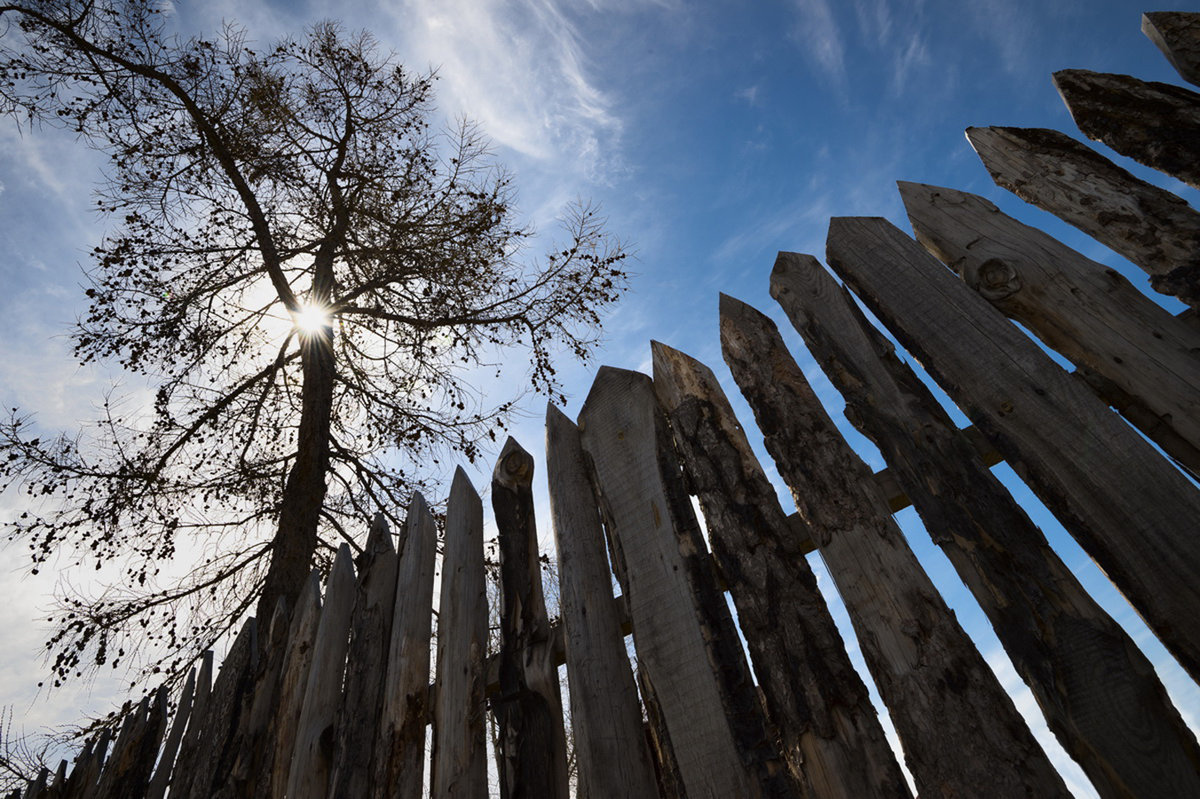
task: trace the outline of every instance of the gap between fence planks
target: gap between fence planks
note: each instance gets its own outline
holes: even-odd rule
[[[1102,797],[1155,796],[1200,796],[1200,746],[1169,699],[1150,662],[1129,637],[1087,593],[1001,483],[976,461],[973,450],[929,391],[862,314],[847,294],[812,256],[780,252],[772,275],[771,289],[819,365],[846,401],[846,417],[877,446],[911,496],[930,536],[941,547],[980,604],[1019,674],[1029,685],[1053,733],[1080,764]]]
[[[623,603],[611,601],[612,582],[598,508],[588,477],[578,427],[553,405],[548,405],[546,419],[546,462],[550,504],[559,566],[561,625],[551,631],[552,640],[557,631],[565,640],[565,654],[580,796],[610,799],[656,799],[658,795],[652,756],[647,745],[636,687],[617,610]]]
[[[1200,215],[1175,194],[1139,179],[1090,148],[1055,130],[1003,127],[967,128],[966,136],[996,184],[1060,218],[1119,253],[1150,275],[1150,284],[1156,291],[1174,296],[1194,307],[1200,304]]]
[[[1104,143],[1119,153],[1181,180],[1195,188],[1200,188],[1200,95],[1182,87],[1156,82],[1145,82],[1129,76],[1074,69],[1054,72],[1054,83],[1080,131],[1090,138]]]
[[[1200,87],[1200,13],[1190,12],[1149,12],[1142,15],[1142,31],[1159,49],[1184,80]]]
[[[900,181],[900,192],[917,240],[1001,312],[1025,326],[1051,348],[1118,387],[1117,396],[1100,395],[1110,406],[1133,400],[1153,422],[1142,431],[1194,474],[1200,470],[1200,334],[1147,297],[1116,271],[1087,258],[1048,235],[1011,218],[986,199],[963,191]],[[1104,391],[1105,382],[1093,384]]]
[[[1070,797],[1062,779],[1032,736],[1019,713],[914,556],[870,478],[870,470],[842,438],[783,343],[773,321],[749,306],[722,294],[720,308],[722,352],[734,378],[753,411],[767,447],[814,537],[851,619],[865,659],[898,732],[919,796],[973,796],[985,785],[992,796]]]
[[[1096,560],[1193,678],[1200,676],[1200,586],[1194,578],[1200,571],[1200,542],[1194,534],[1194,520],[1200,517],[1200,498],[1194,486],[1090,392],[1067,374],[1008,320],[911,239],[882,218],[834,218],[829,228],[828,263],[996,446],[1065,527]]]
[[[772,720],[780,734],[785,756],[808,796],[849,799],[866,796],[910,798],[911,794],[863,683],[852,664],[801,548],[810,537],[789,521],[713,373],[706,366],[658,342],[653,342],[654,388],[668,415],[692,493],[699,497],[715,559],[737,607],[739,620]]]

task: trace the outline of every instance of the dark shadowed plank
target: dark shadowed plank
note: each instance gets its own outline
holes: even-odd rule
[[[383,709],[379,725],[381,738],[376,776],[372,783],[372,796],[400,799],[420,799],[423,790],[426,729],[430,717],[429,698],[432,602],[437,531],[436,525],[423,496],[415,492],[408,508],[405,541],[400,551],[391,640],[389,650]]]
[[[286,792],[298,727],[321,614],[321,580],[319,571],[313,570],[300,594],[289,626],[286,651],[280,681],[277,707],[272,723],[275,739],[274,752],[271,756],[269,794],[274,799],[283,799]]]
[[[345,682],[337,718],[337,739],[339,743],[330,777],[330,797],[368,797],[381,711],[395,600],[397,563],[398,557],[386,519],[380,512],[373,519],[365,547],[358,559],[358,578],[354,607],[351,618]]]
[[[996,183],[1023,199],[1055,215],[1103,243],[1149,273],[1153,288],[1195,306],[1200,303],[1200,215],[1177,195],[1139,179],[1090,148],[1055,130],[1026,128],[990,127],[966,129],[966,136]]]
[[[190,670],[180,695],[179,702],[156,769],[146,792],[146,799],[162,799],[165,793],[193,705],[196,691],[196,668]]]
[[[1142,15],[1142,31],[1159,49],[1184,80],[1200,87],[1200,13],[1190,12],[1149,12]]]
[[[482,502],[464,472],[460,467],[453,477],[447,512],[445,543],[442,565],[438,628],[437,674],[434,689],[431,795],[435,799],[482,799],[487,796],[485,665],[488,608],[485,587]]]
[[[610,538],[615,569],[629,603],[639,663],[653,689],[667,734],[657,736],[659,743],[670,746],[687,797],[792,796],[801,790],[783,761],[764,722],[762,708],[723,594],[717,587],[714,571],[681,477],[665,415],[658,406],[649,376],[603,366],[599,371],[579,418],[583,448],[592,459],[602,510]]]
[[[1090,138],[1104,143],[1119,153],[1181,180],[1200,189],[1200,95],[1185,88],[1157,82],[1144,82],[1130,76],[1092,72],[1085,70],[1065,70],[1054,73],[1054,82],[1080,131]]]
[[[908,786],[891,750],[862,681],[854,669],[806,561],[802,544],[807,540],[786,517],[712,370],[682,353],[653,342],[654,388],[670,420],[692,490],[699,496],[714,555],[732,595],[772,719],[779,730],[785,754],[809,795],[826,797],[911,796]]]
[[[550,629],[543,593],[532,493],[534,458],[510,437],[497,460],[492,479],[492,502],[498,533],[501,568],[500,603],[500,692],[491,701],[500,728],[499,749],[501,792],[503,798],[567,799],[569,791],[560,689],[557,668],[552,656]]]
[[[651,756],[644,732],[636,688],[612,594],[612,583],[598,509],[588,475],[577,426],[551,404],[546,413],[547,465],[550,504],[559,565],[560,599],[573,733],[579,783],[588,798],[637,799],[658,796]]]
[[[1200,473],[1200,334],[1142,294],[1118,272],[1089,259],[1046,234],[1009,217],[984,198],[952,189],[902,182],[898,185],[918,241],[964,279],[965,283],[1003,313],[1024,325],[1048,346],[1115,385],[1120,393],[1103,399],[1114,405],[1132,402],[1148,411],[1155,422],[1142,431],[1149,436],[1165,431],[1154,440],[1194,473]]]
[[[845,291],[811,256],[780,252],[772,276],[771,289],[827,376],[846,400],[846,417],[878,447],[914,504],[933,540],[942,548],[987,615],[1016,669],[1030,687],[1058,740],[1081,765],[1102,797],[1200,795],[1200,747],[1169,699],[1151,665],[1129,637],[1087,593],[1000,482],[975,458],[975,451],[922,382],[895,354],[890,342],[872,328]]]
[[[1200,496],[1189,482],[1086,388],[1055,364],[1036,344],[911,239],[884,219],[836,218],[830,224],[828,263],[939,383],[1102,568],[1194,678],[1200,675],[1200,568],[1200,539],[1195,534],[1195,519],[1200,518]]]
[[[909,768],[921,796],[1007,796],[1068,797],[1068,791],[1012,703],[913,555],[865,464],[844,441],[788,351],[772,321],[749,306],[723,295],[720,303],[722,348],[727,363],[754,413],[768,449],[814,537],[852,620],[866,661],[899,734]]]

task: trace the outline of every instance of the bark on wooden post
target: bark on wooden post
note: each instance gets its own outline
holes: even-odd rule
[[[491,702],[500,727],[499,747],[501,796],[507,799],[567,798],[569,791],[560,689],[557,668],[552,660],[550,630],[543,594],[532,495],[533,457],[509,437],[497,461],[492,480],[492,504],[498,530],[501,568],[500,607],[501,644],[500,655],[500,692]]]
[[[364,550],[358,560],[358,578],[354,607],[351,618],[345,683],[337,718],[337,750],[330,778],[330,797],[353,799],[369,796],[387,666],[396,591],[397,552],[386,520],[380,512],[373,520]]]
[[[278,705],[280,682],[287,650],[287,639],[290,617],[285,598],[279,597],[270,625],[266,646],[260,647],[261,658],[247,698],[248,708],[241,715],[234,745],[235,759],[227,779],[224,796],[254,799],[267,795],[271,776],[271,759],[274,753],[275,741],[274,721]]]
[[[315,641],[321,613],[321,579],[318,571],[313,570],[300,594],[289,626],[287,648],[281,674],[277,708],[272,723],[275,739],[274,751],[271,757],[270,796],[274,799],[282,799],[286,794],[299,721],[313,655]]]
[[[780,252],[771,279],[771,294],[779,301],[826,375],[846,400],[846,417],[879,447],[896,478],[914,504],[933,540],[942,548],[987,615],[1019,674],[1029,685],[1053,733],[1081,765],[1102,797],[1200,795],[1200,747],[1169,699],[1151,664],[1128,636],[1088,594],[1053,551],[1037,527],[978,458],[975,448],[960,432],[930,392],[812,256]]]
[[[287,796],[291,799],[320,799],[326,796],[336,744],[334,737],[338,704],[341,693],[349,635],[349,626],[355,599],[355,577],[351,554],[347,544],[341,544],[327,581],[324,602],[313,648],[313,654],[297,729],[288,781]]]
[[[431,795],[434,799],[483,799],[487,794],[485,663],[487,644],[487,605],[484,563],[482,502],[464,471],[459,467],[453,478],[447,512],[445,542],[442,564],[438,630],[437,674],[434,689]]]
[[[423,496],[416,492],[409,505],[406,523],[407,531],[398,566],[392,629],[388,658],[383,710],[379,724],[378,770],[372,784],[372,796],[400,799],[418,799],[422,796],[426,729],[429,719],[430,650],[432,627],[432,597],[437,533],[436,525]]]
[[[1000,127],[970,128],[965,133],[996,184],[1066,221],[1130,260],[1150,275],[1152,288],[1196,307],[1200,302],[1200,215],[1175,194],[1139,179],[1093,150],[1056,130]]]
[[[883,732],[865,685],[854,669],[802,551],[804,538],[787,518],[714,374],[706,366],[671,348],[653,342],[654,388],[669,417],[691,486],[700,499],[714,555],[732,595],[773,723],[778,728],[788,762],[804,783],[806,795],[826,797],[911,796],[908,786]]]
[[[984,198],[956,190],[901,181],[899,188],[918,241],[1001,312],[1021,323],[1054,350],[1112,382],[1121,391],[1117,397],[1102,397],[1111,404],[1133,398],[1156,421],[1142,431],[1194,473],[1200,471],[1200,334],[1142,294],[1119,273],[1089,259],[1046,234],[1009,217]]]
[[[1200,677],[1200,570],[1200,539],[1195,534],[1195,519],[1200,518],[1200,495],[1190,483],[1089,391],[1074,380],[1011,323],[912,240],[884,219],[834,218],[829,229],[828,260],[831,266],[940,384],[1102,568],[1194,678]]]
[[[650,799],[658,796],[652,758],[645,738],[636,687],[612,597],[612,583],[598,509],[588,475],[577,426],[551,404],[546,415],[547,463],[550,503],[558,555],[562,623],[565,630],[566,663],[570,690],[571,718],[581,796],[618,799]]]
[[[984,790],[990,796],[1070,796],[1069,792],[1012,703],[907,546],[866,466],[844,441],[788,352],[772,321],[752,308],[724,295],[721,299],[721,339],[726,361],[757,418],[767,446],[814,537],[853,622],[865,658],[899,734],[920,796],[973,796]]]
[[[1130,76],[1100,73],[1083,70],[1062,70],[1054,74],[1054,82],[1080,131],[1090,138],[1104,143],[1119,153],[1179,179],[1196,188],[1200,188],[1200,95],[1185,88],[1157,82],[1144,82]]]
[[[1183,79],[1200,87],[1200,13],[1190,12],[1149,12],[1142,15],[1142,31],[1159,49]]]
[[[722,593],[716,587],[714,573],[675,460],[666,419],[655,399],[650,378],[640,373],[601,367],[579,418],[583,447],[592,459],[600,502],[609,532],[616,571],[629,605],[640,668],[653,688],[667,733],[657,739],[670,745],[686,795],[692,799],[740,796],[792,796],[800,792],[768,735],[759,701]]]

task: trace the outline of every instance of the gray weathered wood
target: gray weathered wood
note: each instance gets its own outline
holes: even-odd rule
[[[908,786],[888,743],[864,685],[850,661],[841,638],[804,557],[801,542],[806,539],[787,518],[714,374],[704,365],[656,341],[652,344],[655,392],[669,415],[691,488],[699,497],[714,555],[736,605],[741,626],[774,724],[778,728],[789,763],[804,783],[807,795],[824,797],[911,796]]]
[[[1195,306],[1200,303],[1200,214],[1174,194],[1137,178],[1092,149],[1055,130],[1001,127],[972,128],[967,129],[966,136],[996,183],[1025,200],[1063,219],[1130,260],[1150,275],[1152,286],[1157,290]]]
[[[163,746],[157,767],[146,792],[146,799],[163,799],[191,712],[196,692],[196,668],[190,670],[180,695],[179,701],[170,731]]]
[[[153,696],[146,696],[128,716],[101,777],[98,792],[98,796],[109,797],[144,796],[161,740],[161,733],[166,721],[166,693],[164,688],[159,688]]]
[[[432,629],[432,598],[437,532],[435,523],[423,495],[415,492],[407,511],[405,540],[398,565],[391,640],[389,649],[383,709],[380,719],[376,777],[372,783],[372,796],[417,799],[422,796],[426,729],[429,719],[430,650]]]
[[[252,678],[258,652],[256,619],[250,618],[245,623],[228,651],[213,685],[196,744],[199,750],[186,791],[184,785],[171,785],[171,796],[189,796],[195,799],[210,799],[223,783],[236,755],[232,748],[239,719]]]
[[[552,658],[552,642],[541,580],[540,563],[532,493],[534,458],[510,436],[497,460],[492,479],[492,502],[498,533],[501,570],[500,581],[500,692],[491,702],[500,727],[499,748],[501,795],[505,799],[530,798],[567,799],[569,792],[565,739],[558,672]]]
[[[276,741],[270,763],[271,775],[269,787],[271,799],[282,799],[286,795],[297,731],[314,651],[314,646],[321,614],[321,579],[318,570],[313,570],[299,596],[288,631],[287,648],[280,680],[277,709],[272,724]]]
[[[1193,486],[1107,407],[1058,366],[1039,347],[927,252],[884,219],[834,218],[829,232],[828,259],[831,266],[939,383],[1103,569],[1192,676],[1200,677],[1200,548],[1194,521],[1200,517],[1200,497]]]
[[[339,549],[328,577],[321,615],[314,641],[312,657],[296,732],[287,789],[288,799],[316,799],[326,796],[336,743],[333,734],[336,727],[336,716],[345,668],[345,661],[349,638],[349,626],[354,604],[356,579],[349,546],[343,543]]]
[[[1087,593],[1000,482],[975,457],[975,450],[913,371],[896,356],[890,342],[872,328],[850,298],[811,256],[780,252],[772,275],[771,289],[829,379],[846,399],[846,417],[878,447],[916,508],[933,540],[942,548],[987,615],[1015,667],[1031,689],[1057,738],[1081,765],[1102,797],[1200,795],[1200,747],[1169,699],[1152,666],[1129,637]]]
[[[464,471],[459,467],[453,477],[447,511],[438,623],[437,670],[434,690],[431,795],[434,799],[482,799],[487,796],[487,781],[485,669],[488,612],[484,563],[482,502]]]
[[[1144,82],[1130,76],[1092,72],[1085,70],[1062,70],[1054,74],[1054,82],[1080,131],[1090,138],[1104,143],[1119,153],[1179,179],[1200,189],[1200,95],[1185,88],[1157,82]]]
[[[720,306],[722,350],[734,377],[754,412],[767,446],[803,517],[807,521],[854,625],[865,659],[898,732],[919,793],[924,796],[973,796],[985,789],[988,796],[1070,796],[1069,792],[1012,703],[921,567],[888,510],[885,499],[870,480],[870,470],[842,438],[768,318],[744,303],[722,295]]]
[[[559,565],[560,607],[566,642],[565,648],[572,724],[580,790],[588,796],[633,799],[658,796],[652,760],[644,732],[636,688],[612,594],[612,583],[598,509],[587,471],[577,426],[551,404],[546,413],[546,454],[550,504]]]
[[[1149,12],[1142,15],[1142,31],[1159,49],[1183,79],[1200,87],[1200,13],[1192,12]]]
[[[364,550],[359,557],[355,603],[350,624],[346,677],[337,718],[337,750],[330,780],[330,796],[351,799],[368,796],[378,733],[394,608],[398,557],[386,519],[380,512],[373,520]]]
[[[196,764],[202,752],[203,728],[212,691],[213,653],[210,649],[202,654],[195,695],[186,730],[168,784],[180,795],[187,795]]]
[[[961,191],[901,181],[899,188],[918,241],[1000,311],[1025,326],[1051,348],[1112,382],[1122,392],[1117,396],[1103,398],[1111,404],[1132,400],[1146,409],[1158,421],[1142,431],[1149,436],[1165,430],[1155,441],[1194,473],[1200,473],[1200,334],[1142,294],[1119,273],[1089,259],[1046,234],[1009,217],[984,198]]]
[[[258,799],[268,794],[275,743],[274,722],[278,705],[281,677],[287,650],[287,636],[290,624],[290,616],[285,597],[279,597],[267,633],[266,644],[260,647],[260,658],[247,701],[249,705],[241,715],[234,745],[235,757],[232,768],[221,791],[216,796],[222,799]]]
[[[791,794],[792,780],[779,755],[755,739],[762,710],[746,670],[740,644],[715,579],[690,503],[681,489],[678,463],[668,453],[670,431],[655,398],[649,376],[603,366],[599,371],[579,418],[583,447],[592,459],[598,494],[610,536],[615,571],[628,601],[639,662],[653,688],[667,733],[658,740],[669,743],[686,795],[691,798]]]

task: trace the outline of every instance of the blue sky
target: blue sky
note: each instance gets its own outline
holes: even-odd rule
[[[994,186],[962,134],[971,125],[1037,126],[1077,133],[1049,78],[1057,68],[1086,68],[1172,82],[1179,78],[1139,29],[1142,4],[1122,0],[784,0],[760,3],[663,0],[425,0],[175,4],[180,26],[212,32],[223,18],[237,19],[261,42],[330,16],[369,30],[413,68],[438,68],[438,108],[448,121],[467,114],[492,138],[498,158],[514,170],[523,211],[538,229],[553,232],[555,213],[580,196],[602,203],[612,230],[636,250],[632,291],[607,321],[607,345],[587,367],[563,364],[571,416],[576,414],[599,363],[649,371],[649,341],[656,338],[713,366],[748,428],[751,420],[721,361],[717,331],[718,291],[748,301],[779,321],[811,379],[834,410],[840,404],[767,294],[768,275],[778,249],[823,255],[828,218],[834,215],[884,216],[908,230],[894,181],[910,180],[971,190],[1146,286],[1143,275],[1107,250]],[[69,427],[91,414],[111,376],[73,364],[64,332],[83,307],[80,268],[104,229],[88,208],[98,161],[67,136],[24,133],[0,125],[0,314],[8,330],[0,363],[0,403],[36,411],[46,427]],[[69,572],[33,579],[21,573],[21,549],[9,546],[0,582],[7,645],[0,655],[0,704],[12,704],[27,728],[108,709],[117,680],[102,678],[90,689],[38,695],[32,674],[43,633],[32,620],[56,582],[86,586],[91,577]],[[1200,695],[1096,570],[1043,511],[1038,517],[1064,558],[1148,650],[1190,722],[1200,718]],[[975,606],[909,511],[901,519],[938,584],[1009,687],[1020,685]],[[529,450],[540,450],[543,399],[530,397],[515,432]],[[1121,165],[1197,204],[1197,192],[1116,156]],[[1072,786],[1089,796],[1083,777],[1071,772]],[[14,497],[2,497],[0,512],[19,507]],[[1028,693],[1017,689],[1018,704],[1033,708]],[[864,456],[878,469],[879,457],[864,446]],[[549,542],[548,513],[542,513],[543,538]],[[475,472],[477,486],[486,483],[485,469]]]

